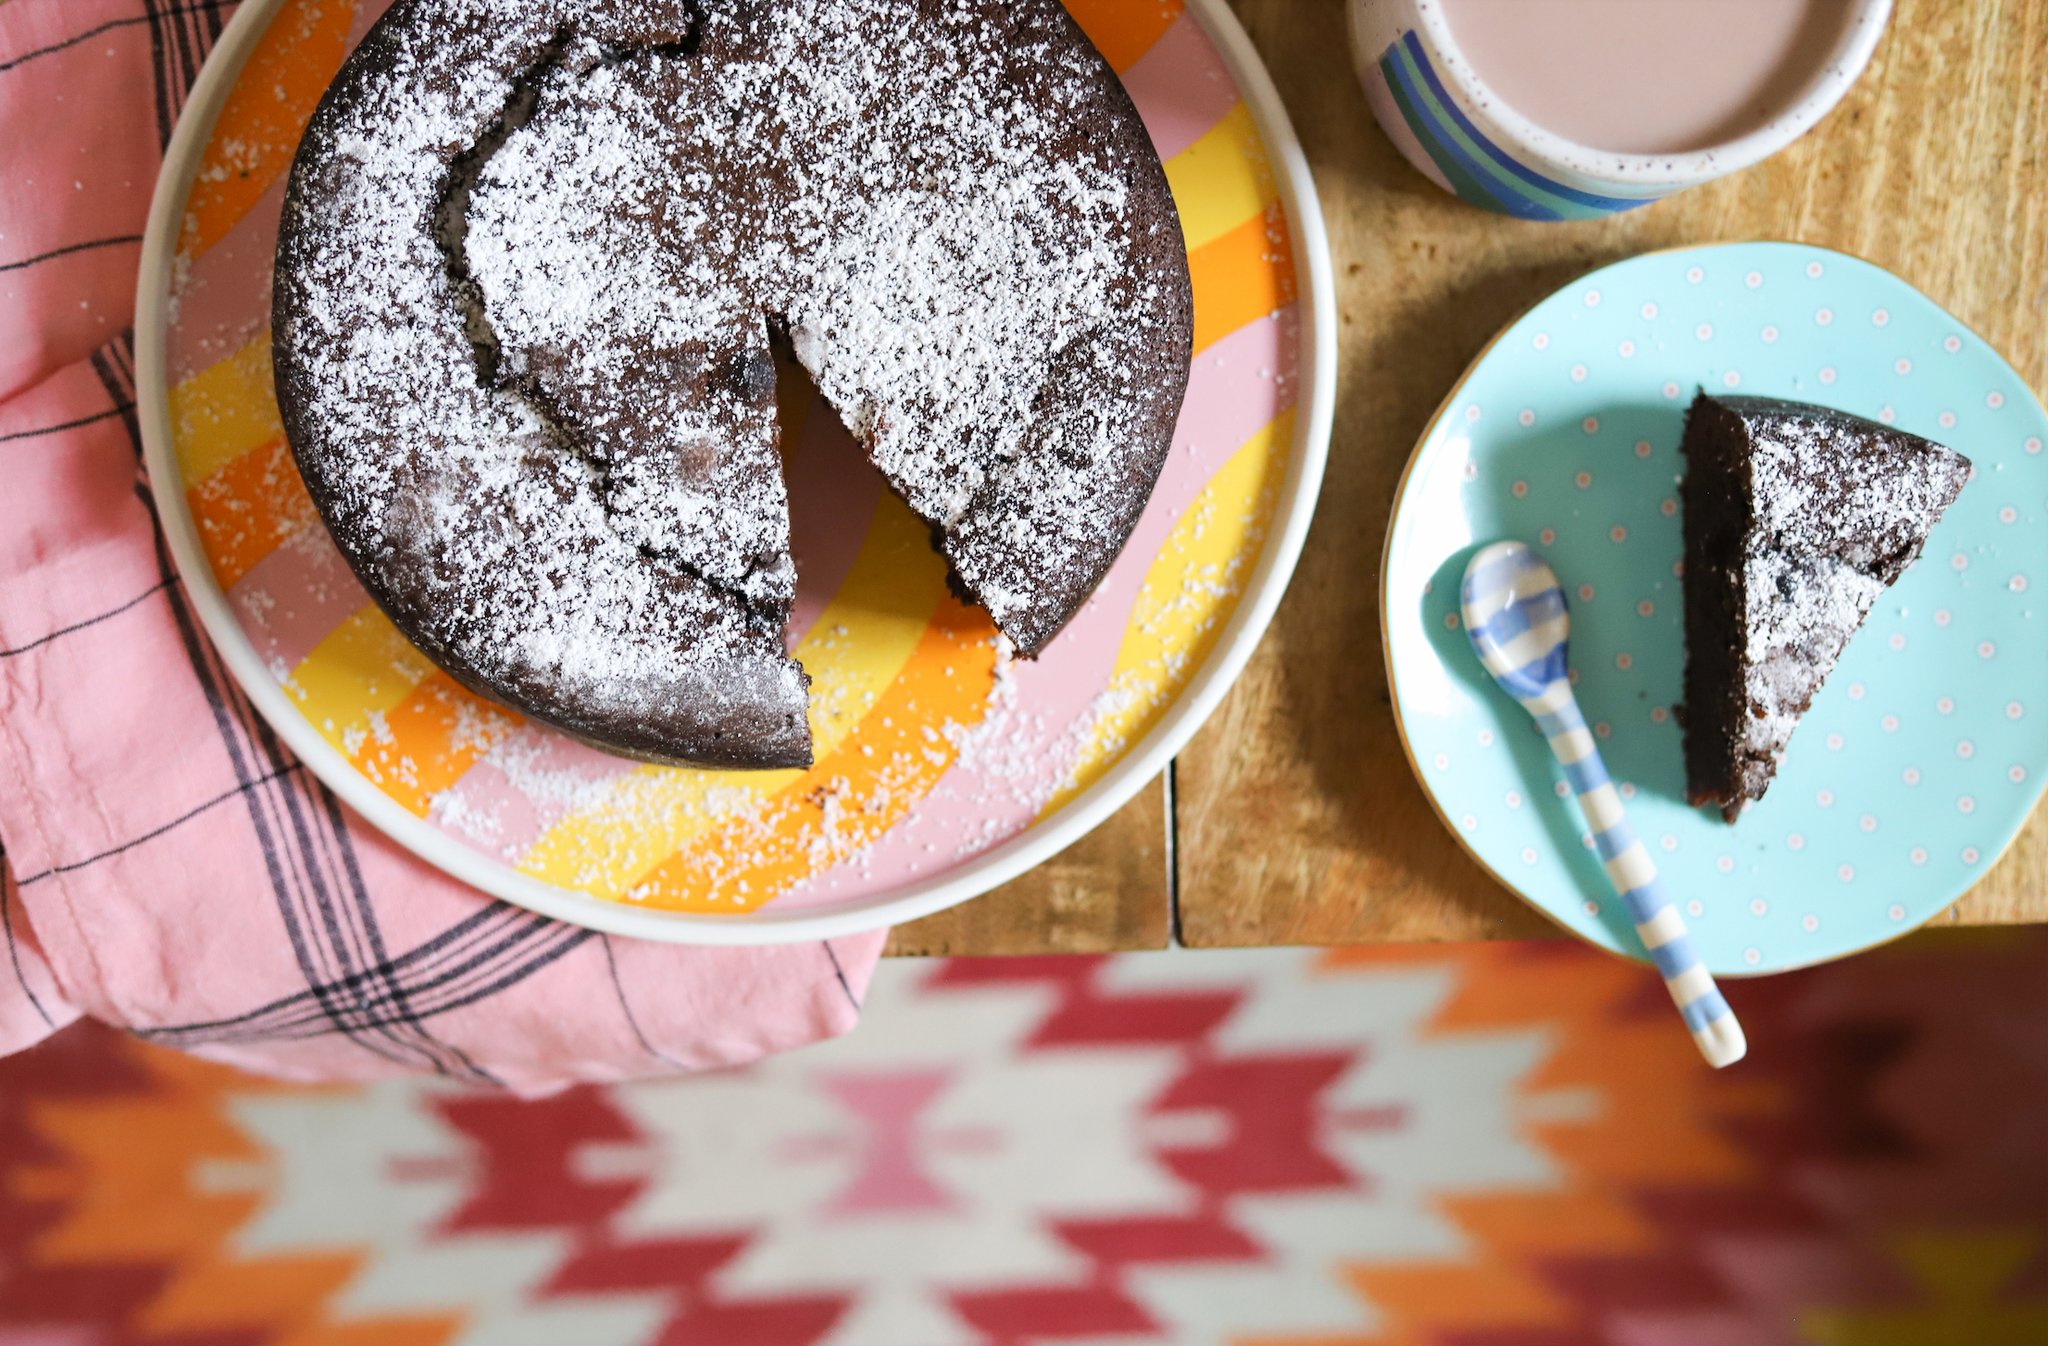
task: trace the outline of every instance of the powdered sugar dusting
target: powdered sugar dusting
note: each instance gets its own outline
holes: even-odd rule
[[[1743,417],[1749,434],[1752,522],[1743,553],[1746,692],[1751,712],[1742,725],[1742,750],[1754,760],[1780,759],[1799,718],[1880,594],[1917,558],[1927,534],[1962,486],[1969,463],[1946,448],[1837,413],[1764,399],[1724,398],[1719,402]]]
[[[1185,263],[1158,167],[1136,130],[1104,112],[1106,69],[1045,5],[957,5],[937,16],[883,0],[795,0],[773,7],[502,5],[487,0],[415,0],[369,36],[307,136],[287,206],[277,305],[282,399],[310,485],[372,589],[427,652],[545,718],[602,740],[627,720],[670,755],[733,761],[735,724],[790,745],[804,737],[804,679],[779,646],[793,583],[768,344],[780,332],[897,492],[939,531],[959,577],[1027,649],[1049,637],[1113,559],[1156,476],[1187,374]]]

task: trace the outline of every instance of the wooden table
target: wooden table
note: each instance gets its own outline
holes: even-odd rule
[[[1559,286],[1602,265],[1649,250],[1709,241],[1783,238],[1839,249],[1879,263],[1920,288],[2000,349],[2038,392],[2048,377],[2048,0],[1901,0],[1870,68],[1843,104],[1799,144],[1752,170],[1611,220],[1558,224],[1518,222],[1457,203],[1408,166],[1374,124],[1350,64],[1340,0],[1232,0],[1283,96],[1314,172],[1333,249],[1340,320],[1339,393],[1327,476],[1313,527],[1287,597],[1239,684],[1173,767],[1096,832],[1044,866],[981,899],[894,931],[889,948],[898,953],[1016,953],[1164,947],[1174,935],[1190,946],[1431,941],[1555,935],[1556,928],[1485,874],[1441,826],[1414,779],[1396,736],[1380,648],[1379,558],[1395,487],[1412,447],[1444,393],[1497,330]],[[2048,921],[2048,818],[2038,812],[2000,864],[1937,922],[1964,925]]]

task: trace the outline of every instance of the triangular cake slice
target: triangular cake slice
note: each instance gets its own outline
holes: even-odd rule
[[[1689,803],[1718,805],[1729,822],[1767,789],[1794,729],[1877,597],[1917,558],[1931,530],[1972,474],[1970,461],[1948,448],[1880,424],[1817,406],[1758,397],[1712,397],[1701,391],[1688,411],[1684,437],[1684,583],[1686,644],[1684,746]]]

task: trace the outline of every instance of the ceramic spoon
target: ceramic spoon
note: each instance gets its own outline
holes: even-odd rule
[[[1486,546],[1468,562],[1461,589],[1463,624],[1477,654],[1497,683],[1536,718],[1578,799],[1607,874],[1627,906],[1637,932],[1706,1060],[1718,1068],[1742,1059],[1747,1047],[1741,1027],[1702,961],[1645,847],[1632,829],[1571,690],[1567,666],[1568,608],[1552,569],[1522,543],[1510,541]]]

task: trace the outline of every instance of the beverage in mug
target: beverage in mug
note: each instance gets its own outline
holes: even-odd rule
[[[1375,114],[1404,154],[1439,185],[1482,207],[1534,219],[1588,218],[1631,208],[1757,162],[1803,134],[1841,97],[1868,61],[1889,12],[1890,0],[1352,0],[1353,50]]]
[[[1510,106],[1538,125],[1583,145],[1621,153],[1645,155],[1704,149],[1756,132],[1787,111],[1824,67],[1850,25],[1851,0],[1441,0],[1452,37],[1477,76]]]

